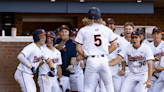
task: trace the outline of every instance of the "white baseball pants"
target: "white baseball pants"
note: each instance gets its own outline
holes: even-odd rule
[[[17,69],[14,75],[15,80],[18,82],[21,88],[22,92],[36,92],[36,87],[35,83],[33,79],[34,76],[31,74],[26,73]]]
[[[127,77],[124,81],[122,85],[121,92],[133,92],[134,89],[137,85],[138,87],[138,91],[136,92],[147,92],[147,87],[145,90],[146,85],[142,85],[147,81],[148,76],[148,72],[146,72],[143,74],[135,74],[131,72],[130,72]]]
[[[87,59],[85,72],[84,81],[84,92],[92,92],[93,83],[97,73],[99,74],[101,79],[103,80],[105,87],[107,90],[107,92],[114,92],[114,89],[112,80],[112,76],[108,65],[109,65],[108,63],[108,59],[106,55],[103,56],[105,57],[103,57],[99,55],[100,56],[91,57],[90,55]]]

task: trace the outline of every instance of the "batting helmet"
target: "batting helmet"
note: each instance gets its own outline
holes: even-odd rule
[[[56,41],[56,36],[54,32],[52,31],[48,31],[47,33],[47,37],[51,37],[54,38],[54,42],[53,40],[54,44]]]
[[[99,8],[95,7],[91,7],[93,8],[89,9],[88,14],[88,18],[91,19],[95,19],[96,20],[101,19],[101,14]]]
[[[46,33],[44,29],[38,29],[36,30],[35,30],[33,34],[33,38],[34,42],[38,42],[40,40],[39,37],[39,36],[47,34]]]

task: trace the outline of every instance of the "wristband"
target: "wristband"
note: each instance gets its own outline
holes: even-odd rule
[[[125,71],[125,68],[123,68],[121,69]]]
[[[70,64],[73,65],[74,67],[74,64]]]
[[[148,81],[151,81],[151,79],[148,79]]]

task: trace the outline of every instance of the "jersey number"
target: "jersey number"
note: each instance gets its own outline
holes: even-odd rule
[[[99,33],[98,35],[94,35],[95,46],[101,46],[102,42],[100,38],[101,36]],[[98,44],[97,42],[98,40]]]
[[[139,62],[140,66],[139,64],[139,67],[144,66],[146,65],[146,61],[142,62]]]

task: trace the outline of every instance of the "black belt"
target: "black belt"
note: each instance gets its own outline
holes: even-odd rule
[[[71,75],[76,73],[70,73]]]
[[[93,55],[90,57],[95,57],[100,55]],[[104,57],[106,55],[101,55],[99,56]]]
[[[128,65],[125,66],[128,67]]]
[[[46,76],[46,74],[40,74],[40,76]]]

